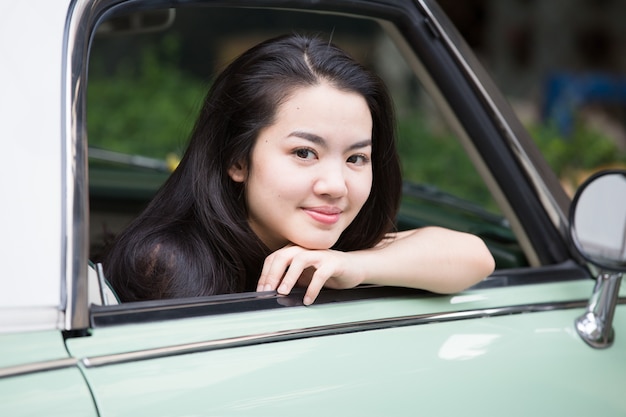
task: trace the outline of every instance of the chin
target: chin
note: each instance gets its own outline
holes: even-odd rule
[[[293,241],[292,243],[303,248],[311,250],[326,250],[331,248],[336,242],[338,238],[334,239],[301,240]]]

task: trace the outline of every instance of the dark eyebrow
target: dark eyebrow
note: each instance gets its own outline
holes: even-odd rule
[[[294,131],[289,134],[289,136],[293,136],[301,138],[309,141],[313,143],[326,148],[327,146],[326,140],[318,135],[312,133],[300,131]],[[347,149],[352,150],[364,148],[372,145],[372,140],[367,138],[366,140],[360,141],[353,144]]]
[[[301,138],[309,141],[313,143],[321,146],[326,147],[326,141],[321,137],[315,134],[301,131],[293,131],[287,136],[293,136]]]

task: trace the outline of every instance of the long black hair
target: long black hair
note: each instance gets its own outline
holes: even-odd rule
[[[373,247],[393,228],[401,191],[401,176],[395,141],[395,122],[391,100],[382,81],[337,47],[316,37],[289,35],[268,40],[249,49],[229,65],[215,80],[205,99],[192,133],[189,145],[179,165],[144,211],[117,238],[104,260],[105,272],[122,301],[130,301],[210,295],[254,290],[265,258],[270,252],[249,227],[242,184],[232,180],[228,174],[229,168],[243,161],[249,165],[253,146],[260,131],[274,122],[277,109],[296,89],[318,85],[323,81],[343,91],[359,93],[366,101],[373,119],[372,146],[372,162],[373,178],[370,195],[358,215],[332,248],[347,251]]]

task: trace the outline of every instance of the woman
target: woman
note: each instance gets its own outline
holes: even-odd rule
[[[246,51],[220,74],[209,91],[181,163],[142,214],[119,236],[104,262],[105,272],[122,301],[186,297],[248,291],[273,291],[287,295],[295,285],[307,286],[303,304],[312,304],[322,287],[349,288],[364,283],[413,287],[442,293],[457,292],[479,281],[492,272],[495,262],[481,240],[471,235],[439,228],[428,228],[398,233],[393,232],[401,191],[401,175],[395,144],[394,121],[391,101],[382,82],[339,49],[319,39],[293,35],[269,40]]]

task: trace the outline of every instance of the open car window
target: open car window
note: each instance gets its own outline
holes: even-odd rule
[[[509,224],[461,143],[424,87],[424,82],[413,71],[381,24],[375,20],[323,14],[276,10],[193,8],[180,8],[172,15],[172,19],[157,30],[145,31],[132,27],[127,16],[116,16],[102,23],[93,40],[89,60],[87,111],[89,151],[90,206],[90,261],[100,262],[108,244],[143,208],[175,167],[184,150],[202,101],[214,77],[236,56],[254,44],[274,36],[294,32],[313,33],[328,37],[382,77],[390,89],[396,108],[399,152],[402,160],[404,191],[397,224],[400,229],[437,225],[477,234],[485,240],[495,257],[498,269],[528,267],[527,258]]]

